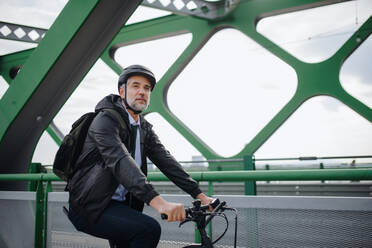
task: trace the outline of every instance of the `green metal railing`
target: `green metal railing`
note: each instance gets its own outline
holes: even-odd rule
[[[218,181],[230,182],[253,181],[264,181],[268,180],[285,181],[289,181],[294,180],[298,181],[321,180],[372,180],[372,169],[312,169],[310,170],[283,170],[261,171],[216,171],[194,172],[189,172],[190,176],[197,181],[205,181],[209,182]],[[166,181],[167,179],[161,172],[153,172],[148,177],[150,181]]]
[[[300,170],[284,170],[262,171],[214,171],[192,172],[189,173],[192,178],[199,182],[205,181],[210,182],[222,181],[227,182],[243,182],[268,181],[272,180],[278,181],[299,180],[303,181],[314,180],[372,180],[372,169],[354,168],[348,169],[322,169]],[[52,192],[51,181],[62,181],[54,173],[31,173],[29,174],[0,174],[0,181],[23,181],[34,182],[36,185],[36,199],[35,222],[35,248],[42,248],[46,247],[46,238],[48,198],[47,200],[48,192]],[[148,175],[149,181],[169,181],[161,172],[153,172]]]
[[[299,181],[322,180],[372,180],[372,169],[357,168],[357,169],[352,168],[348,169],[321,169],[299,170],[282,170],[260,171],[213,171],[189,172],[190,176],[195,180],[199,182],[204,181],[208,182],[219,181],[230,182],[253,181],[264,181],[268,180],[285,181],[289,181],[294,180]],[[0,181],[36,181],[38,182],[61,181],[61,179],[52,173],[33,173],[29,174],[0,174]],[[153,172],[148,175],[148,181],[170,181],[166,176],[159,172]]]

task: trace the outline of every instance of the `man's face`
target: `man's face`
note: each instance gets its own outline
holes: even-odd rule
[[[134,75],[136,76],[132,76],[128,79],[127,86],[127,90],[126,99],[130,107],[137,111],[142,111],[146,109],[149,105],[150,101],[151,88],[151,84],[149,80],[145,77],[138,75]],[[120,89],[120,94],[123,98],[125,95],[124,89]]]

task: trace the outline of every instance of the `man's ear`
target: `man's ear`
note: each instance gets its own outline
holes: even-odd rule
[[[120,86],[119,91],[119,93],[122,99],[125,97],[125,91],[122,86],[121,88]]]

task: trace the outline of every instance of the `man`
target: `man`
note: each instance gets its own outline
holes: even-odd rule
[[[183,205],[166,201],[155,191],[153,187],[146,179],[147,170],[146,157],[150,159],[164,174],[178,186],[193,197],[201,200],[202,204],[208,204],[213,200],[201,192],[197,184],[182,168],[163,146],[149,124],[140,114],[150,104],[150,95],[156,83],[153,73],[146,67],[139,65],[133,65],[124,69],[119,77],[118,88],[120,96],[112,94],[101,100],[96,107],[97,114],[90,127],[83,148],[82,153],[78,159],[79,169],[68,183],[69,195],[69,218],[77,229],[92,235],[109,240],[112,247],[135,247],[139,248],[156,247],[159,241],[161,231],[159,223],[154,219],[142,213],[144,202],[155,209],[159,214],[164,213],[168,216],[168,221],[182,221],[185,217],[185,211]],[[114,109],[118,114],[116,115],[106,109]]]

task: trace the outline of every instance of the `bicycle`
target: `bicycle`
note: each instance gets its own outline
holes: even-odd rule
[[[213,248],[213,245],[219,241],[226,233],[228,229],[228,220],[223,211],[229,210],[234,212],[235,216],[235,225],[234,244],[234,248],[236,248],[237,242],[237,211],[235,208],[231,208],[227,207],[225,201],[220,202],[219,199],[215,199],[210,205],[212,206],[213,210],[212,212],[207,212],[209,205],[201,205],[201,200],[195,200],[193,203],[193,207],[185,209],[186,213],[186,219],[179,224],[179,227],[186,223],[191,221],[196,223],[197,228],[199,231],[201,238],[201,244],[194,244],[183,247],[185,248]],[[226,227],[224,231],[216,240],[212,241],[208,235],[205,229],[209,222],[216,216],[223,217],[226,222]],[[161,219],[167,219],[167,216],[165,214],[161,214]]]

